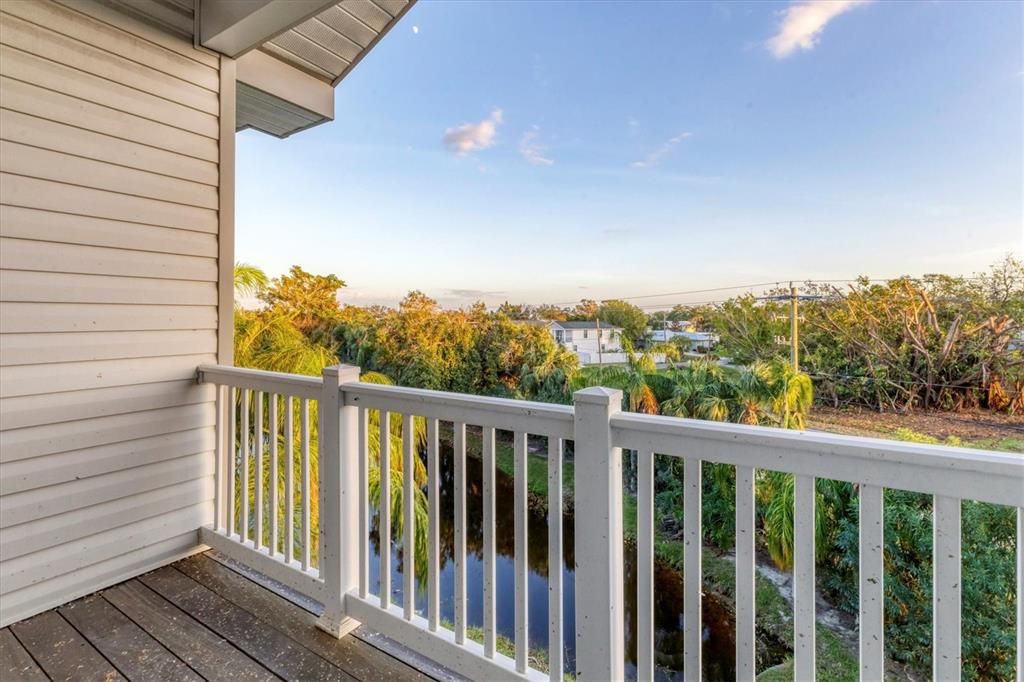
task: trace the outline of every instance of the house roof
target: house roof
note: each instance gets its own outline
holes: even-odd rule
[[[594,321],[560,321],[553,323],[567,330],[576,330],[595,329],[598,327],[598,323]],[[599,327],[603,330],[620,330],[623,328],[603,322]]]

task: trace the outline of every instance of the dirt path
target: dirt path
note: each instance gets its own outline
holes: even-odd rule
[[[901,427],[943,440],[954,435],[965,441],[1012,438],[1024,439],[1024,415],[1012,415],[980,410],[955,413],[933,410],[921,410],[904,413],[880,412],[858,408],[835,409],[830,407],[814,406],[808,419],[808,428],[851,435],[885,437]]]

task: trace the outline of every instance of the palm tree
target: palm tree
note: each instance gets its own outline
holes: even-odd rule
[[[810,410],[813,400],[813,383],[808,375],[794,368],[789,364],[779,360],[770,365],[767,375],[771,396],[771,406],[778,424],[784,428],[797,429],[801,430],[805,428],[807,414]]]
[[[743,424],[755,425],[762,424],[765,420],[771,404],[771,392],[770,388],[771,370],[769,366],[762,362],[757,362],[741,370],[739,375],[735,382],[736,421]]]
[[[257,266],[241,262],[236,262],[234,266],[234,288],[236,296],[240,296],[255,297],[267,287],[269,280],[265,272]]]
[[[720,421],[728,421],[733,411],[733,388],[720,365],[705,359],[698,359],[683,367],[671,369],[667,374],[671,384],[671,397],[662,403],[661,410],[664,415]]]
[[[628,339],[622,338],[622,345],[627,358],[627,365],[601,365],[584,367],[573,376],[570,383],[573,391],[592,386],[602,386],[623,390],[625,406],[628,411],[658,414],[659,404],[656,388],[663,379],[657,372],[656,364],[650,352],[636,353],[632,344]]]

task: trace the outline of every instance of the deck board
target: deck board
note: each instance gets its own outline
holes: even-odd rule
[[[202,682],[202,678],[141,628],[99,595],[93,595],[59,608],[58,612],[108,660],[113,663],[128,679],[155,678],[185,682]]]
[[[230,680],[274,680],[278,678],[245,654],[137,580],[133,580],[105,591],[103,596],[134,622],[163,644],[166,648],[205,678],[214,682]]]
[[[61,616],[55,611],[47,611],[15,624],[10,627],[25,648],[39,664],[48,677],[54,680],[101,680],[105,682],[112,682],[125,679],[111,662],[106,659]]]
[[[91,680],[110,682],[117,680],[249,680],[270,681],[282,679],[316,682],[322,680],[380,680],[420,682],[449,675],[395,649],[402,661],[389,654],[386,643],[371,644],[353,635],[338,640],[317,629],[313,605],[290,601],[288,592],[274,593],[271,584],[205,555],[197,555],[17,623],[0,630],[0,681]],[[426,666],[427,676],[412,666]]]
[[[353,637],[348,637],[338,640],[316,628],[313,614],[267,590],[253,589],[251,581],[220,563],[204,555],[196,555],[175,564],[179,570],[234,604],[263,620],[272,618],[273,627],[350,674],[362,680],[429,680],[425,676],[385,653]]]
[[[48,679],[36,663],[10,630],[6,628],[0,631],[0,679],[11,682],[33,682],[40,681],[44,682]]]
[[[174,567],[168,566],[141,577],[141,582],[174,603],[179,605],[196,619],[229,641],[268,669],[287,680],[354,680],[347,673],[272,627],[268,627],[256,617],[185,575]]]

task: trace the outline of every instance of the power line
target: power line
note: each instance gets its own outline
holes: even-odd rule
[[[761,283],[727,286],[704,289],[685,291],[671,292],[622,297],[618,297],[613,300],[633,300],[672,296],[679,296],[714,292],[776,285],[780,282],[766,282]],[[581,301],[573,301],[553,303],[548,305],[574,305]]]
[[[634,307],[639,308],[642,310],[658,310],[678,306],[690,306],[711,305],[724,303],[732,299],[718,299],[716,300],[692,301],[673,303],[663,303],[640,305]]]
[[[682,296],[695,294],[773,286],[780,287],[787,281],[797,281],[807,284],[831,284],[859,282],[865,279],[870,283],[882,283],[895,281],[903,279],[920,280],[926,279],[929,275],[917,276],[905,276],[885,278],[864,277],[840,279],[814,279],[786,278],[768,282],[726,286],[703,289],[617,297],[608,300],[622,300],[627,301],[674,296]],[[552,303],[546,305],[558,306],[573,305],[578,304],[580,300]],[[982,279],[977,276],[957,276],[952,278],[967,281]],[[706,303],[700,302],[683,302],[678,305],[701,305]],[[659,306],[670,305],[669,303],[655,304]],[[714,303],[722,301],[710,301],[709,303]],[[652,306],[636,306],[643,308]]]
[[[780,282],[768,282],[764,283],[760,283],[729,286],[679,292],[671,292],[660,294],[653,294],[625,297],[621,300],[634,300],[661,297],[670,296],[678,296],[731,290],[752,288],[766,286],[778,285]]]

